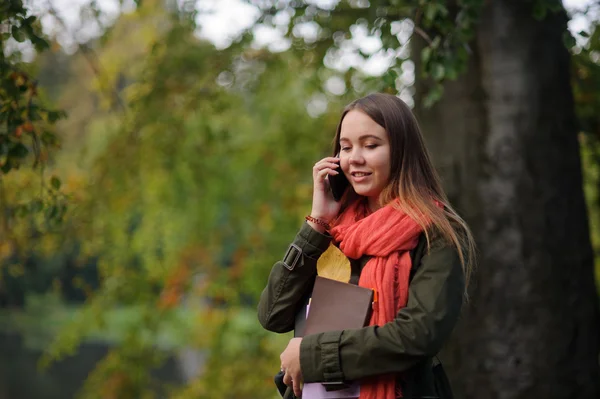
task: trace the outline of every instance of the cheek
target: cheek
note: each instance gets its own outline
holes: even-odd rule
[[[383,178],[389,177],[391,169],[391,163],[388,154],[380,154],[382,155],[375,160],[374,161],[375,163],[379,173]]]
[[[344,155],[340,156],[340,165],[343,172],[348,173],[349,169],[349,160],[347,156],[342,156]]]

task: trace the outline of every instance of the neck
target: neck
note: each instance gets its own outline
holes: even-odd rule
[[[367,198],[368,202],[368,207],[371,212],[374,212],[381,208],[380,203],[379,205],[378,197],[369,197]]]

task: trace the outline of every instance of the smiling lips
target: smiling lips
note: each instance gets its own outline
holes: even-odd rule
[[[365,172],[352,172],[350,173],[354,181],[359,182],[371,175],[371,173]]]

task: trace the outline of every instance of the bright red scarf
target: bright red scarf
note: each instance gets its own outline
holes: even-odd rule
[[[407,305],[409,278],[412,263],[409,251],[416,247],[419,237],[423,230],[416,222],[404,213],[388,205],[370,214],[364,201],[355,201],[340,216],[331,232],[333,239],[339,243],[339,247],[347,257],[357,259],[365,255],[372,256],[362,270],[359,281],[359,286],[376,289],[378,299],[374,306],[369,325],[381,326],[394,320],[399,309]],[[401,395],[400,387],[396,387],[397,375],[387,374],[367,378],[361,381],[360,399],[394,399]]]

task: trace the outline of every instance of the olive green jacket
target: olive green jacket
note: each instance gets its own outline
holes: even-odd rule
[[[457,251],[441,238],[436,237],[431,240],[429,250],[421,241],[411,257],[418,263],[409,287],[408,305],[400,310],[394,320],[382,326],[370,326],[358,329],[335,331],[304,336],[300,349],[301,370],[305,382],[321,382],[350,381],[373,375],[389,373],[400,373],[413,379],[413,397],[435,398],[431,368],[432,357],[436,355],[451,333],[458,319],[463,301],[464,277]],[[311,293],[317,271],[316,264],[319,257],[329,247],[331,236],[318,233],[305,222],[284,258],[273,266],[266,286],[261,295],[258,307],[258,319],[265,329],[280,333],[288,332],[294,329],[296,317],[303,309],[307,298]]]

